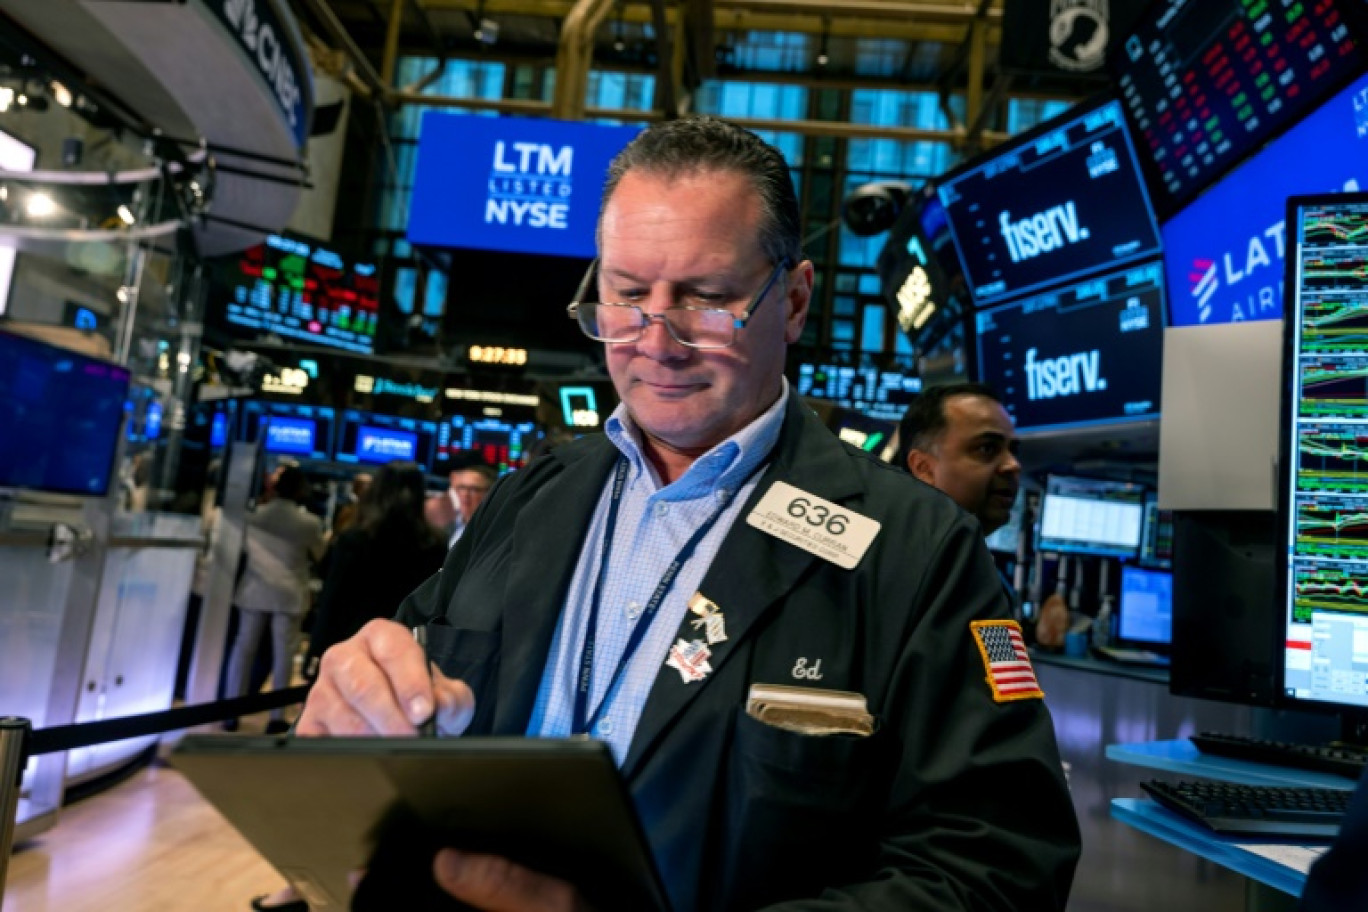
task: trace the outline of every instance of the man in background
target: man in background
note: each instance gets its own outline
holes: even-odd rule
[[[429,498],[425,506],[425,515],[429,524],[442,535],[450,547],[455,545],[496,479],[497,475],[494,468],[476,457],[449,472],[449,488],[440,495]]]
[[[927,388],[909,407],[899,425],[899,450],[896,462],[920,480],[947,494],[963,509],[977,518],[986,537],[1007,523],[1019,487],[1021,467],[1017,457],[1019,443],[1012,420],[992,388],[979,383],[958,383]]]

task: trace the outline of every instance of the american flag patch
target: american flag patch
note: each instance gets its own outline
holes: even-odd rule
[[[1035,675],[1019,624],[1010,620],[972,621],[970,627],[984,662],[988,682],[996,702],[1044,697]]]

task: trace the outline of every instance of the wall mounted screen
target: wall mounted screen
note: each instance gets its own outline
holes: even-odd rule
[[[525,466],[528,447],[533,443],[535,426],[533,422],[510,422],[492,418],[474,418],[457,415],[438,425],[437,450],[438,471],[446,471],[462,454],[475,456],[501,473]]]
[[[1159,230],[1139,171],[1121,106],[1115,99],[1076,108],[997,148],[941,181],[938,190],[963,261],[975,305],[980,307],[1160,253]]]
[[[129,388],[130,373],[127,369],[0,329],[0,488],[25,489],[58,493],[103,496],[108,490]]]
[[[639,132],[639,128],[553,120],[461,115],[430,111],[424,114],[408,226],[408,239],[414,244],[572,257],[595,256],[594,230],[609,160]]]
[[[1155,261],[975,314],[979,376],[998,392],[1020,431],[1044,431],[1108,422],[1150,420],[1158,417],[1162,391],[1163,309],[1162,269]]]
[[[426,471],[432,471],[437,430],[437,422],[351,410],[341,412],[335,459],[339,462],[380,465],[393,461],[417,462]]]
[[[333,408],[310,405],[255,400],[243,403],[240,439],[250,442],[261,440],[264,427],[265,435],[262,445],[266,452],[318,461],[331,461],[335,421],[335,414]]]
[[[1362,0],[1157,0],[1139,20],[1112,63],[1117,83],[1137,133],[1137,143],[1153,177],[1151,188],[1161,216],[1171,214],[1243,158],[1305,114],[1353,75],[1362,72],[1364,57],[1354,26],[1364,13]]]
[[[1285,198],[1292,195],[1349,191],[1368,187],[1368,75],[1361,77],[1272,142],[1165,223],[1162,230],[1171,325],[1214,324],[1245,320],[1281,319],[1283,311],[1284,225]]]
[[[821,400],[884,422],[898,422],[909,405],[922,388],[922,380],[912,375],[912,371],[886,370],[867,364],[860,366],[805,362],[798,365],[796,388],[799,395]]]
[[[1172,575],[1165,571],[1144,569],[1128,565],[1122,567],[1117,634],[1122,642],[1155,646],[1168,646],[1172,640],[1172,604],[1173,586]]]

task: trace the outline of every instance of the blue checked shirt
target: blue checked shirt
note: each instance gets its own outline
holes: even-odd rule
[[[788,391],[786,379],[779,399],[759,418],[697,459],[679,479],[664,488],[640,448],[640,434],[621,405],[608,420],[604,430],[629,463],[599,608],[594,664],[587,713],[591,717],[603,699],[635,624],[663,575],[693,533],[726,501],[726,507],[664,596],[645,638],[608,696],[608,704],[590,734],[607,742],[619,766],[624,760],[649,693],[688,610],[687,605],[760,477],[758,472],[737,489],[768,456],[780,433]],[[599,568],[611,490],[611,474],[600,496],[559,621],[527,731],[533,736],[562,737],[571,735],[574,700],[594,584]]]

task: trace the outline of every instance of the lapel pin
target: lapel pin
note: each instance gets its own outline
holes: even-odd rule
[[[700,640],[687,641],[680,637],[670,650],[666,665],[678,670],[685,684],[703,680],[713,670],[708,662],[711,653],[706,644]]]
[[[708,645],[714,645],[727,640],[724,617],[719,607],[697,591],[689,600],[688,606],[691,611],[699,616],[691,622],[694,629],[703,628]]]

